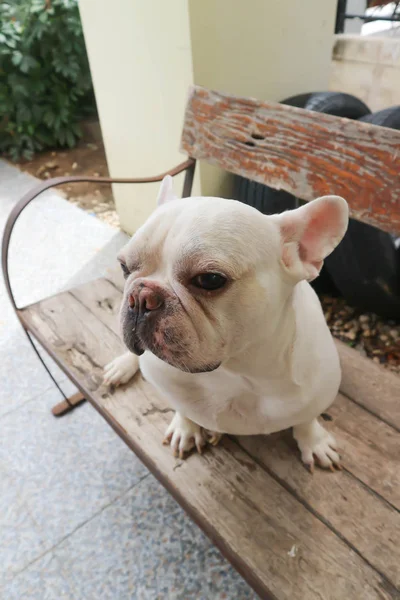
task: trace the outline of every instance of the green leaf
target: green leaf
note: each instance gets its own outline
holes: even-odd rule
[[[19,67],[20,65],[20,69],[23,73],[27,73],[31,70],[36,68],[40,66],[37,60],[30,56],[24,56],[21,61]]]
[[[70,131],[66,131],[66,139],[67,145],[71,148],[75,146],[76,142],[75,138],[72,132]]]
[[[45,0],[0,0],[0,121],[2,128],[0,138],[0,151],[16,160],[22,156],[31,156],[34,152],[57,145],[73,147],[81,135],[78,122],[84,115],[95,114],[96,108],[80,18],[77,0],[51,0],[49,8]]]
[[[22,53],[19,51],[15,51],[12,56],[12,61],[13,65],[17,66],[20,65],[21,61],[22,61],[23,57]]]

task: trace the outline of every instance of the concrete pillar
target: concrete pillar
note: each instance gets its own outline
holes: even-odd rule
[[[157,174],[174,166],[186,158],[178,151],[188,87],[192,84],[192,64],[187,0],[80,0],[79,5],[109,169],[112,177],[138,177]],[[114,186],[114,195],[122,228],[132,234],[154,209],[158,184]],[[182,188],[183,175],[175,178],[178,191]]]
[[[178,153],[179,142],[188,87],[193,81],[200,85],[235,94],[277,101],[294,94],[328,89],[329,76],[337,0],[308,0],[304,2],[286,2],[278,0],[124,0],[80,0],[80,7],[109,167],[113,176],[140,176],[164,170],[177,163],[184,157]],[[156,185],[133,190],[119,186],[114,190],[122,227],[132,233],[154,209]],[[228,178],[216,169],[201,167],[202,194],[229,194]]]

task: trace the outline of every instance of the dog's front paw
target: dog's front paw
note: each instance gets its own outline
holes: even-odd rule
[[[204,430],[198,425],[192,421],[182,416],[180,413],[176,412],[165,434],[164,444],[170,444],[175,456],[183,460],[185,453],[190,452],[195,446],[200,455],[207,442]]]
[[[341,468],[340,457],[337,451],[337,444],[335,438],[319,424],[316,418],[308,424],[293,427],[293,434],[298,444],[303,462],[309,470],[313,474],[315,462],[321,467],[335,471],[335,467],[340,470]]]
[[[107,385],[112,385],[116,386],[127,383],[135,374],[138,370],[139,366],[138,357],[134,354],[128,352],[115,359],[104,367],[104,383]]]

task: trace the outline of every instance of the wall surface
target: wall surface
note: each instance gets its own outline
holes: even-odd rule
[[[309,0],[305,2],[285,2],[281,0],[218,0],[189,0],[189,9],[193,62],[194,80],[196,84],[237,95],[250,96],[260,99],[278,101],[295,94],[328,88],[337,0]],[[225,195],[229,193],[229,179],[227,175],[205,165],[201,169],[202,194],[218,194]]]
[[[337,35],[334,47],[330,83],[330,90],[340,91],[352,94],[363,100],[369,107],[373,111],[400,104],[400,39],[369,37],[363,37],[348,35]]]
[[[174,166],[186,158],[179,153],[180,137],[188,87],[192,82],[192,65],[187,0],[115,0],[111,3],[107,0],[80,0],[80,9],[109,169],[113,177],[138,177],[157,174]],[[114,186],[114,194],[122,227],[129,233],[133,233],[154,209],[159,184],[148,184],[136,186]],[[183,183],[183,175],[176,178],[176,188],[180,193]]]
[[[280,0],[195,0],[114,0],[111,5],[107,0],[80,0],[80,8],[93,78],[109,168],[113,176],[142,176],[166,170],[183,159],[178,150],[187,91],[192,82],[226,92],[265,99],[280,100],[290,95],[328,87],[336,7],[336,0],[309,0],[305,2],[284,2]],[[119,186],[115,190],[117,208],[123,228],[132,233],[154,209],[156,186],[133,188]],[[217,170],[201,165],[202,194],[229,195],[229,177]]]

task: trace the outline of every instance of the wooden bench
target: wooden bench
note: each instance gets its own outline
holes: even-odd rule
[[[124,351],[118,332],[117,316],[123,287],[122,274],[112,269],[106,277],[24,308],[15,306],[8,271],[8,248],[14,224],[24,207],[43,190],[61,183],[88,180],[108,182],[121,180],[72,177],[46,181],[14,207],[4,232],[2,261],[7,290],[26,333],[39,341],[82,393],[55,410],[59,413],[86,398],[207,534],[262,598],[297,600],[329,599],[352,600],[400,598],[400,380],[343,344],[338,345],[344,371],[341,392],[325,417],[328,428],[334,432],[342,449],[344,471],[333,473],[317,470],[312,477],[302,465],[288,431],[268,436],[232,438],[226,436],[220,445],[201,456],[193,453],[185,462],[175,458],[161,442],[172,411],[139,374],[132,383],[115,390],[102,385],[103,366]],[[190,158],[169,173],[185,172],[184,197],[190,193],[196,159],[208,161],[226,170],[290,192],[305,200],[329,193],[345,196],[355,217],[388,230],[400,230],[400,132],[276,104],[232,97],[194,86],[189,94],[182,139],[182,149]],[[153,178],[122,181],[138,183],[161,180],[164,174]]]

